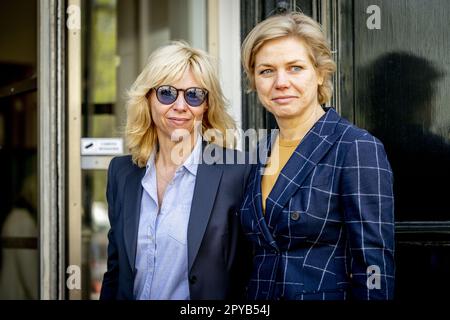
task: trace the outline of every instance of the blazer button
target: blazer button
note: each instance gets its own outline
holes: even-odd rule
[[[191,276],[189,280],[189,281],[191,284],[195,284],[197,281],[197,277],[195,276]]]
[[[297,220],[299,219],[300,215],[301,214],[297,211],[295,211],[291,213],[291,219],[296,221]]]

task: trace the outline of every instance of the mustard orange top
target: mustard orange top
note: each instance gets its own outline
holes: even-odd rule
[[[267,165],[264,171],[264,175],[262,177],[261,187],[262,191],[262,203],[263,213],[265,213],[266,204],[266,200],[276,182],[281,171],[286,164],[300,142],[300,140],[288,140],[280,139],[278,135],[272,147],[271,154]]]

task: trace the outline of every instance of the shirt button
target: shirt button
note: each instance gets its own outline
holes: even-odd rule
[[[189,281],[191,284],[195,284],[197,281],[197,277],[195,276],[191,276],[189,280]]]
[[[291,219],[295,221],[297,221],[299,219],[300,215],[301,214],[297,211],[295,211],[291,213]]]

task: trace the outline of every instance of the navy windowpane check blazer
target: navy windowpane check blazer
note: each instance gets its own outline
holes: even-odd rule
[[[329,108],[303,139],[283,169],[266,201],[266,214],[262,213],[261,183],[263,168],[260,163],[251,174],[241,210],[241,221],[247,237],[251,240],[254,250],[252,275],[248,285],[248,298],[260,300],[269,299],[331,300],[348,299],[392,299],[394,290],[394,216],[393,175],[382,143],[366,131],[356,127],[338,115],[334,109]],[[270,149],[270,138],[267,142]]]

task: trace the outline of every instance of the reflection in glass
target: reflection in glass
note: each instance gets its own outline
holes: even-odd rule
[[[38,202],[37,157],[37,136],[38,128],[37,105],[37,80],[36,76],[37,66],[37,1],[27,0],[0,1],[0,70],[0,260],[0,299],[39,299]]]
[[[1,184],[0,237],[0,299],[38,299],[38,283],[39,257],[37,248],[38,230],[38,202],[37,179],[37,120],[36,87],[29,92],[23,92],[10,96],[0,98],[0,114],[4,120],[0,128],[2,139],[2,144],[0,148],[0,178]]]
[[[352,86],[345,88],[353,94],[354,108],[348,114],[354,113],[355,124],[367,129],[380,139],[385,145],[388,157],[393,167],[394,179],[395,213],[397,222],[420,221],[446,221],[450,221],[450,203],[446,200],[448,187],[444,187],[450,179],[449,155],[450,131],[450,106],[448,102],[450,98],[450,76],[448,67],[450,63],[449,42],[444,40],[449,38],[449,28],[444,28],[448,23],[450,8],[450,2],[446,0],[398,0],[394,1],[380,0],[378,5],[382,8],[381,30],[372,30],[367,28],[368,15],[363,13],[374,2],[370,0],[352,1],[352,17],[354,24],[353,59],[354,69]]]
[[[440,71],[427,59],[405,52],[391,52],[381,56],[372,63],[365,71],[371,76],[366,94],[369,98],[369,107],[366,116],[371,119],[373,126],[370,130],[384,143],[394,174],[394,190],[397,221],[408,220],[443,220],[449,218],[450,207],[446,198],[446,190],[441,187],[440,181],[448,181],[450,175],[447,167],[450,162],[450,145],[447,137],[432,132],[434,115],[435,95],[438,81],[445,75]]]

